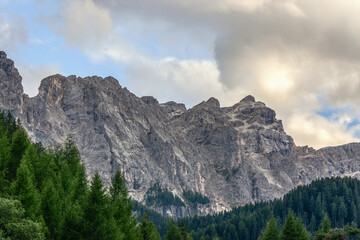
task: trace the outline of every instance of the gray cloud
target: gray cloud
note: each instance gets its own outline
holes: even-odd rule
[[[90,43],[85,50],[93,59],[110,58],[123,64],[131,86],[137,94],[155,95],[157,98],[187,102],[190,106],[197,103],[198,98],[191,98],[194,92],[203,98],[216,95],[224,105],[233,104],[249,93],[276,110],[289,132],[299,144],[309,144],[317,147],[343,143],[348,140],[354,140],[354,131],[346,128],[346,122],[323,118],[317,114],[323,103],[318,99],[325,99],[326,103],[334,107],[344,107],[350,105],[360,113],[360,98],[358,94],[360,87],[360,17],[359,12],[360,2],[353,0],[344,1],[308,0],[192,0],[131,0],[76,0],[75,3],[68,1],[63,16],[65,20],[64,36],[69,40],[80,45],[84,42]],[[150,53],[143,52],[132,40],[142,38],[155,40],[162,43],[166,49],[206,45],[212,59],[201,60],[189,58],[184,60],[172,58],[153,58]],[[96,18],[98,22],[90,33],[80,25],[72,31],[70,25],[76,20],[69,9],[77,9],[82,2],[88,5],[88,12],[80,15],[81,23]],[[308,131],[299,131],[298,126],[302,124],[308,126]]]
[[[4,50],[8,52],[12,52],[16,51],[17,46],[20,44],[27,42],[28,38],[27,29],[26,31],[25,23],[23,19],[12,15],[7,14],[6,15],[0,7],[0,49]]]

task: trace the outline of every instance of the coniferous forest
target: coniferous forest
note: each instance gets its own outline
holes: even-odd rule
[[[25,131],[10,113],[0,112],[0,239],[120,239],[128,240],[137,239],[195,240],[200,239],[259,240],[324,239],[358,239],[360,232],[360,181],[350,178],[329,178],[317,180],[306,186],[301,186],[291,191],[281,199],[242,206],[235,208],[231,211],[201,217],[197,216],[174,221],[148,210],[142,205],[131,200],[121,173],[117,172],[109,189],[105,189],[99,174],[95,174],[91,181],[87,181],[84,167],[81,163],[80,155],[70,137],[63,148],[45,149],[41,143],[31,143]],[[186,193],[186,201],[209,203],[209,199],[195,193]],[[156,198],[148,198],[155,204]],[[169,198],[171,202],[176,200]]]
[[[303,226],[310,238],[315,238],[315,233],[322,228],[322,223],[326,217],[329,218],[329,232],[333,230],[340,236],[344,237],[356,233],[360,223],[360,181],[348,177],[342,178],[339,177],[335,178],[327,178],[314,181],[309,185],[304,186],[300,186],[286,194],[283,198],[267,202],[261,202],[254,204],[248,204],[244,206],[235,208],[231,211],[203,217],[195,216],[196,217],[182,219],[182,222],[191,230],[191,234],[194,240],[201,239],[227,239],[238,240],[242,239],[253,240],[257,240],[267,226],[267,222],[269,218],[278,225],[280,235],[282,227],[286,227],[286,220],[289,214],[293,220],[299,226]],[[319,239],[347,239],[345,238],[332,238],[316,238]],[[304,239],[302,238],[281,238],[284,239]],[[266,239],[278,239],[276,238],[263,238]]]
[[[0,112],[0,119],[0,239],[19,239],[23,240],[50,239],[97,239],[160,239],[160,236],[154,224],[150,221],[148,216],[144,215],[138,224],[136,217],[133,213],[132,206],[123,177],[119,171],[115,174],[112,185],[107,193],[98,174],[94,176],[90,183],[87,182],[84,167],[81,163],[79,152],[70,138],[66,142],[64,148],[46,149],[39,143],[31,143],[25,131],[10,113]]]

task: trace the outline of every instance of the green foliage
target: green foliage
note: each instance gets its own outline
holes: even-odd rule
[[[308,231],[315,234],[325,214],[331,219],[330,224],[330,228],[343,228],[346,224],[355,223],[355,227],[360,226],[360,181],[348,177],[326,178],[313,181],[310,185],[300,186],[286,194],[283,198],[267,202],[260,202],[253,204],[248,204],[244,206],[235,208],[232,211],[220,213],[213,216],[197,216],[184,219],[185,224],[191,231],[191,235],[195,240],[199,240],[202,236],[207,240],[211,240],[216,237],[223,239],[242,239],[253,240],[258,239],[261,232],[266,226],[266,219],[272,212],[281,227],[284,223],[289,209],[293,210],[294,216],[300,216]]]
[[[89,195],[85,206],[84,215],[84,234],[85,238],[90,240],[105,239],[117,239],[117,231],[115,223],[111,215],[111,211],[109,203],[109,197],[105,194],[105,190],[102,183],[99,173],[96,173],[91,183]]]
[[[142,217],[142,216],[147,215],[148,219],[148,220],[153,222],[157,228],[157,230],[160,234],[161,236],[165,236],[166,232],[167,232],[170,219],[169,217],[164,216],[157,212],[148,208],[144,205],[136,201],[132,201],[133,208],[133,212],[135,212],[137,217],[137,221],[141,223]]]
[[[112,182],[112,186],[110,188],[110,194],[113,214],[117,225],[121,233],[123,233],[123,238],[129,240],[136,239],[136,220],[132,213],[132,209],[133,207],[130,200],[128,196],[128,192],[125,183],[125,181],[119,170],[118,170],[115,175]]]
[[[208,197],[204,196],[197,192],[188,191],[184,191],[183,194],[183,196],[185,200],[189,205],[193,206],[197,206],[197,204],[206,204],[210,203],[210,201]]]
[[[259,238],[259,240],[280,240],[280,234],[278,226],[277,220],[275,219],[273,214],[271,214],[270,218],[268,221],[266,225],[266,229],[264,230],[262,234]]]
[[[21,202],[24,206],[25,210],[25,216],[30,218],[34,220],[38,219],[39,215],[40,205],[40,201],[38,192],[33,181],[33,177],[28,167],[29,163],[24,158],[20,166],[17,170],[17,176],[16,180],[12,185],[12,192]]]
[[[178,227],[175,225],[173,220],[171,220],[168,231],[165,237],[165,240],[183,240],[183,239]]]
[[[171,205],[176,206],[185,206],[184,202],[177,196],[170,192],[166,189],[164,190],[163,191],[159,185],[160,184],[156,184],[150,188],[147,192],[147,196],[146,203],[147,206],[151,206],[155,205],[160,206],[167,206]]]
[[[42,229],[41,225],[25,217],[24,214],[25,212],[21,205],[20,201],[3,198],[0,198],[0,239],[10,239],[33,240],[41,240],[45,239]]]
[[[8,176],[7,176],[10,181],[15,179],[17,171],[17,169],[19,166],[23,155],[27,148],[29,144],[29,141],[26,133],[24,129],[20,128],[16,130],[12,136],[10,147],[10,153],[9,160],[7,164],[8,170]]]
[[[135,217],[132,212],[132,206],[123,177],[120,172],[116,173],[108,195],[98,174],[94,176],[89,187],[86,179],[85,168],[81,163],[80,154],[71,138],[66,139],[65,148],[46,149],[39,143],[35,144],[31,143],[22,127],[10,114],[0,112],[0,196],[8,198],[0,198],[0,239],[39,239],[66,240],[70,239],[77,240],[98,239],[125,240],[140,239],[141,223],[138,227]],[[160,240],[160,236],[155,226],[151,221],[147,221],[145,230],[148,234],[146,239],[153,239]]]
[[[140,224],[139,227],[138,232],[139,240],[161,240],[160,235],[157,231],[155,226],[150,220],[149,222],[149,218],[147,214],[144,214]]]
[[[326,213],[321,223],[321,229],[316,232],[315,232],[314,236],[314,240],[321,240],[325,239],[326,235],[332,230],[330,225],[331,223],[329,218],[327,214]]]

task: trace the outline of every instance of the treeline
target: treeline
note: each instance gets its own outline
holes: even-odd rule
[[[231,211],[203,217],[197,216],[190,218],[183,219],[185,225],[191,230],[191,234],[194,240],[199,240],[202,236],[205,240],[218,238],[237,240],[239,239],[256,240],[259,236],[262,230],[266,225],[266,221],[272,213],[280,225],[284,224],[289,208],[293,211],[295,216],[301,217],[305,228],[312,234],[318,230],[324,215],[327,214],[331,220],[330,224],[332,228],[343,228],[347,223],[355,227],[359,227],[360,221],[360,181],[348,177],[342,178],[338,177],[336,178],[327,178],[314,181],[309,185],[299,187],[291,191],[281,199],[275,200],[268,202],[261,202],[254,204],[248,204],[244,206],[235,208]]]
[[[210,203],[210,201],[208,197],[204,196],[201,194],[197,192],[188,191],[184,191],[183,194],[183,196],[186,202],[190,205],[196,207],[198,203],[199,204],[206,204]]]
[[[178,206],[185,206],[184,202],[177,196],[175,195],[171,192],[166,189],[162,190],[159,184],[154,184],[153,186],[149,188],[146,194],[147,195],[146,204],[147,206],[151,206],[155,205],[160,206],[171,206],[169,205]]]
[[[132,211],[132,206],[124,180],[120,172],[115,173],[111,187],[106,191],[98,173],[96,173],[91,182],[87,182],[84,166],[82,165],[79,152],[70,138],[66,142],[64,148],[46,149],[40,144],[35,144],[30,141],[25,131],[10,113],[0,112],[0,239],[16,239],[27,240],[58,239],[115,240],[129,240],[133,239],[148,240],[160,240],[160,235],[156,227],[147,214],[143,214],[139,223]]]
[[[320,229],[313,234],[311,234],[307,231],[300,216],[295,218],[292,211],[289,210],[287,217],[283,226],[280,228],[277,221],[272,214],[266,225],[266,228],[262,231],[260,236],[257,240],[310,240],[311,238],[315,240],[338,240],[353,239],[357,239],[360,234],[360,229],[356,228],[357,227],[347,225],[343,228],[338,228],[332,229],[329,217],[325,214],[323,220],[318,228]]]

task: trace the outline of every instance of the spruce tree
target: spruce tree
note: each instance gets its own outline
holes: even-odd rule
[[[63,217],[63,213],[62,202],[55,188],[53,183],[51,179],[45,184],[45,188],[42,195],[41,207],[42,211],[42,215],[48,229],[48,238],[53,239],[59,239],[61,232],[62,221]]]
[[[165,240],[181,240],[183,239],[180,233],[179,229],[174,223],[173,219],[171,219],[167,233],[165,237]]]
[[[21,162],[20,166],[17,170],[17,176],[16,180],[12,185],[12,193],[17,196],[21,202],[24,206],[25,210],[25,216],[33,220],[37,220],[39,215],[40,205],[41,201],[37,190],[33,181],[33,176],[29,170],[27,162],[25,160]]]
[[[283,227],[281,236],[281,240],[296,240],[296,234],[295,227],[296,229],[295,223],[295,219],[293,214],[291,210],[289,210],[285,223]]]
[[[108,240],[118,239],[116,235],[117,233],[115,223],[109,208],[109,200],[106,194],[99,174],[97,172],[92,180],[89,194],[85,208],[84,213],[85,220],[84,233],[85,239],[92,240]]]
[[[29,144],[29,141],[26,133],[24,129],[20,128],[12,135],[12,138],[10,148],[10,154],[7,166],[8,168],[8,178],[11,182],[16,177],[17,169],[20,165],[21,160],[23,155]]]
[[[314,234],[314,240],[321,240],[325,239],[326,234],[328,234],[331,230],[331,226],[330,220],[327,214],[326,213],[321,223],[321,229]]]
[[[295,222],[295,226],[296,238],[294,239],[301,240],[310,240],[310,237],[304,225],[303,224],[302,218],[300,216],[296,218]]]
[[[280,240],[280,234],[278,226],[277,221],[274,216],[275,215],[271,214],[270,218],[267,223],[266,226],[266,228],[263,233],[262,236],[259,237],[259,240]]]
[[[110,193],[112,210],[113,212],[117,227],[127,240],[131,240],[136,238],[136,220],[132,212],[132,205],[128,196],[128,193],[124,178],[118,169],[112,181],[112,185],[110,188]]]
[[[296,220],[291,210],[289,210],[284,226],[282,232],[281,239],[284,240],[309,240],[310,238],[308,233],[303,225],[301,217],[298,217]]]
[[[68,136],[65,143],[65,147],[63,152],[64,156],[65,159],[68,165],[73,176],[76,176],[78,172],[80,167],[81,159],[80,154],[76,146],[71,137],[72,136]]]
[[[180,233],[181,235],[183,240],[192,240],[192,238],[184,222],[185,221],[181,221],[180,226]],[[215,236],[216,234],[216,232],[214,228],[211,229],[213,230],[212,235]]]
[[[145,213],[142,218],[141,222],[139,226],[138,231],[139,240],[161,240],[160,235],[157,230],[154,224],[150,221],[149,220],[149,216]]]

